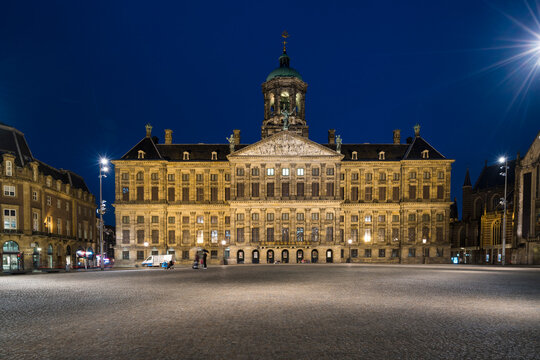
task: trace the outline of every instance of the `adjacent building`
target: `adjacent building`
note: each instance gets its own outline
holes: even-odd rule
[[[420,136],[420,126],[415,126],[413,136],[402,142],[399,129],[393,132],[391,142],[384,144],[344,143],[334,130],[328,130],[328,143],[320,144],[310,140],[305,105],[307,86],[298,72],[290,67],[290,59],[284,48],[277,68],[270,73],[262,85],[264,113],[261,129],[261,140],[251,144],[242,144],[239,130],[234,130],[227,144],[174,144],[171,129],[165,130],[165,142],[160,144],[152,134],[152,126],[146,125],[146,136],[123,156],[114,161],[116,194],[115,205],[117,238],[115,266],[134,266],[151,254],[175,253],[178,261],[191,262],[198,251],[207,250],[213,263],[225,261],[232,263],[317,262],[444,263],[450,262],[450,241],[449,237],[451,160],[446,158]]]
[[[88,189],[83,178],[69,170],[57,169],[40,161],[33,156],[22,132],[10,126],[0,123],[0,195],[0,202],[2,221],[2,229],[0,233],[0,241],[2,253],[2,271],[13,272],[44,269],[64,268],[67,264],[71,266],[83,266],[93,263],[97,232],[95,228],[95,199]]]

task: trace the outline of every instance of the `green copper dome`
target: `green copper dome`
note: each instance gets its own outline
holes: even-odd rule
[[[268,81],[278,77],[295,77],[302,80],[301,75],[294,69],[289,66],[290,59],[285,50],[279,59],[280,66],[274,70],[267,76],[266,81]]]

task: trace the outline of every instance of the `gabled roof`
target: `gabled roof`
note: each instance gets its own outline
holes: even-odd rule
[[[425,140],[421,136],[416,136],[413,140],[403,158],[403,160],[423,160],[422,153],[425,149],[429,151],[429,160],[447,159],[434,148]]]
[[[504,177],[500,174],[505,170],[501,168],[501,164],[495,164],[490,166],[485,166],[482,171],[474,186],[473,190],[477,191],[478,190],[486,189],[496,187],[504,187]],[[515,170],[516,160],[508,161],[508,180],[507,184],[509,189],[513,189],[515,176]]]
[[[163,159],[173,161],[183,160],[184,151],[189,153],[189,161],[212,161],[212,152],[217,152],[217,161],[227,161],[227,156],[230,152],[229,144],[156,144],[157,147]],[[235,151],[248,146],[244,144],[235,145]]]
[[[163,159],[160,153],[153,140],[149,137],[145,137],[124,155],[121,158],[121,160],[138,160],[139,154],[138,156],[140,150],[144,151],[144,160],[161,160]]]
[[[341,148],[341,152],[344,156],[343,161],[353,161],[352,155],[355,150],[357,153],[357,160],[370,161],[379,161],[379,154],[382,150],[384,153],[384,161],[398,161],[402,159],[409,145],[403,144],[342,144]],[[336,150],[336,144],[326,144],[323,145],[333,150]]]

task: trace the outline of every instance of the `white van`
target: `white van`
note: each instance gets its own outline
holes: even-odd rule
[[[157,267],[161,266],[162,263],[166,261],[168,264],[172,259],[173,263],[175,261],[174,256],[173,254],[170,254],[166,255],[152,255],[142,262],[142,266],[153,267],[157,266]]]

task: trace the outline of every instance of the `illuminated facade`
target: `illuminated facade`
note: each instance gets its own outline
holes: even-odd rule
[[[82,177],[68,170],[58,170],[34,158],[22,132],[12,127],[0,123],[0,186],[1,190],[0,199],[2,226],[0,233],[0,240],[2,255],[2,271],[9,272],[64,268],[66,264],[84,266],[88,261],[93,262],[93,255],[96,241],[95,198],[89,191]]]
[[[298,72],[289,66],[290,60],[285,50],[279,60],[280,66],[269,74],[263,85],[264,113],[260,141],[250,144],[241,144],[239,130],[234,130],[227,144],[173,144],[171,130],[165,130],[165,143],[159,143],[152,136],[152,126],[146,125],[146,136],[121,158],[114,161],[116,195],[115,204],[117,239],[115,250],[117,266],[134,266],[151,254],[175,253],[177,261],[191,263],[197,251],[203,248],[210,252],[210,261],[217,264],[227,258],[228,263],[318,262],[344,262],[421,263],[446,263],[450,261],[449,227],[451,166],[453,160],[448,160],[420,136],[420,127],[416,125],[414,137],[401,144],[400,131],[394,130],[392,142],[387,144],[343,144],[333,129],[328,132],[328,143],[320,144],[310,140],[305,114],[305,99],[307,86]]]

